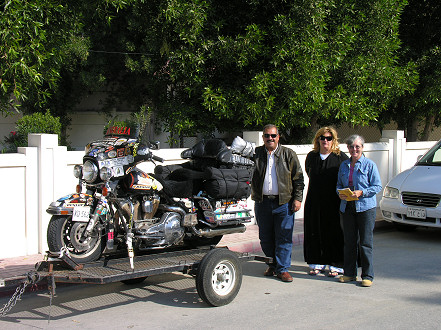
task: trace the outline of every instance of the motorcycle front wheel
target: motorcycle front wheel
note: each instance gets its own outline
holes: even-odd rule
[[[64,246],[67,250],[70,258],[77,263],[85,263],[97,260],[100,256],[104,248],[103,240],[99,232],[95,229],[89,237],[83,239],[82,235],[88,223],[83,222],[71,222],[71,216],[52,216],[48,226],[47,235],[47,241],[50,252],[59,252]]]

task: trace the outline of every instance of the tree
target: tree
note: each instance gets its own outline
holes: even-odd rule
[[[119,9],[128,4],[131,0],[112,0],[82,1],[66,0],[62,1],[46,0],[23,1],[19,0],[7,0],[0,4],[1,13],[0,18],[0,70],[1,74],[0,83],[0,110],[4,115],[13,109],[17,110],[23,104],[27,110],[42,109],[50,97],[57,89],[62,69],[67,71],[79,60],[85,60],[88,55],[88,40],[82,36],[85,21],[85,17],[98,17],[103,20],[109,20],[108,12],[115,8]]]
[[[369,124],[398,97],[411,93],[417,80],[411,62],[397,62],[397,54],[400,44],[398,37],[398,22],[406,0],[293,0],[252,0],[242,1],[194,0],[68,1],[57,7],[49,1],[40,0],[49,10],[38,7],[38,12],[50,22],[49,9],[56,8],[60,14],[58,30],[51,24],[41,24],[45,38],[34,38],[48,55],[48,49],[58,49],[51,61],[28,61],[37,64],[34,79],[19,88],[12,80],[20,76],[19,83],[28,81],[22,76],[14,75],[10,68],[5,78],[5,97],[15,92],[29,109],[34,103],[42,107],[38,100],[46,101],[51,90],[55,94],[46,105],[54,115],[59,115],[68,123],[68,113],[85,94],[95,90],[107,92],[101,107],[103,111],[118,107],[133,111],[144,105],[153,110],[152,120],[161,121],[167,130],[178,136],[193,135],[201,132],[208,136],[215,131],[254,129],[270,122],[277,124],[289,142],[302,142],[313,126],[346,121],[355,124]],[[4,13],[13,8],[18,14],[20,1],[12,0],[4,8]],[[30,26],[26,25],[7,41],[14,41]],[[17,57],[6,69],[20,63]],[[52,74],[36,80],[45,71]],[[27,11],[30,5],[25,1],[23,5]],[[78,23],[69,25],[74,17]]]
[[[433,0],[410,0],[403,13],[399,31],[402,42],[402,49],[399,54],[401,63],[415,63],[418,74],[419,80],[414,93],[405,94],[397,98],[391,110],[382,115],[384,121],[393,120],[398,123],[398,128],[404,130],[408,141],[426,140],[433,127],[441,125],[440,107],[441,103],[441,92],[439,88],[441,81],[441,2]],[[418,123],[424,123],[419,128]]]
[[[4,2],[0,6],[2,13],[0,17],[0,38],[1,76],[0,85],[1,89],[0,108],[2,113],[8,113],[11,109],[16,109],[33,94],[33,105],[40,106],[44,104],[55,87],[59,78],[59,72],[67,46],[75,34],[80,28],[80,24],[68,6],[57,1],[38,0],[32,1],[9,0]]]
[[[190,3],[177,0],[169,0],[166,9],[166,22],[174,37],[169,42],[172,51],[169,68],[173,85],[173,101],[178,105],[164,113],[170,118],[185,118],[186,122],[179,120],[172,123],[179,130],[196,130],[215,125],[217,129],[240,127],[252,128],[270,122],[277,124],[292,142],[295,131],[315,124],[346,121],[355,124],[367,124],[376,119],[381,109],[387,109],[393,99],[411,91],[416,81],[412,64],[398,65],[397,52],[400,46],[398,31],[399,17],[406,1],[379,0],[375,1],[345,1],[301,0],[289,2],[283,1],[255,1],[226,3],[219,1],[194,1]]]

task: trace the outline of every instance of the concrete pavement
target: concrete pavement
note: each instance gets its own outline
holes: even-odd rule
[[[223,330],[240,329],[355,329],[439,329],[441,322],[441,276],[438,270],[441,263],[441,230],[419,228],[415,232],[405,233],[396,231],[389,223],[374,232],[374,256],[375,278],[372,288],[362,288],[359,281],[345,284],[339,283],[336,279],[320,275],[311,277],[307,272],[308,268],[303,259],[302,245],[293,249],[292,266],[290,272],[294,278],[293,283],[283,283],[275,277],[269,278],[262,275],[265,265],[256,261],[243,262],[243,282],[238,296],[228,305],[211,309],[200,299],[196,291],[194,277],[178,273],[151,276],[142,283],[128,286],[118,282],[102,285],[84,285],[60,287],[55,298],[51,301],[46,293],[29,294],[5,317],[0,319],[0,328],[11,329],[183,329],[195,328]],[[6,302],[6,297],[0,300]]]
[[[225,235],[218,245],[219,246],[227,246],[230,250],[238,252],[260,253],[261,251],[258,235],[258,229],[257,225],[249,225],[244,233]],[[41,254],[37,254],[33,255],[23,256],[12,258],[8,258],[0,259],[0,281],[5,279],[19,277],[25,275],[30,271],[35,270],[35,264],[40,261],[42,261],[44,256]],[[293,244],[296,246],[303,244],[303,219],[296,219],[293,238]],[[11,288],[0,288],[0,291],[10,291]]]

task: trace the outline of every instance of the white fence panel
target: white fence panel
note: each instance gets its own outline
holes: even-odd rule
[[[36,148],[20,148],[28,150],[21,150],[22,154],[4,154],[0,155],[0,167],[2,182],[2,188],[0,192],[1,207],[0,228],[0,258],[11,257],[38,253],[38,221],[35,221],[38,214],[37,200],[38,198],[38,180],[36,175],[33,171],[37,160]]]
[[[73,175],[73,165],[82,163],[84,151],[67,151],[67,147],[57,146],[57,135],[43,134],[33,134],[29,136],[30,147],[20,148],[17,154],[6,154],[0,155],[0,174],[3,181],[3,188],[0,193],[2,204],[2,216],[0,220],[0,258],[13,257],[45,252],[47,248],[46,243],[46,230],[50,217],[46,210],[49,204],[60,197],[74,192],[78,181]],[[400,171],[410,167],[416,162],[418,156],[424,154],[435,142],[419,142],[405,143],[402,132],[388,131],[379,143],[366,143],[364,151],[366,156],[376,162],[384,187],[390,179]],[[179,156],[184,149],[162,149],[153,153],[165,160],[164,165],[186,162]],[[296,151],[303,170],[306,156],[312,149],[312,145],[292,145],[288,147]],[[244,132],[244,139],[258,145],[262,145],[261,132]],[[154,172],[154,163],[147,162],[137,166],[148,173]],[[305,197],[308,187],[308,178],[305,172]],[[347,153],[346,145],[342,144],[340,149]],[[303,217],[303,209],[295,217]],[[376,196],[381,199],[381,193]]]
[[[403,171],[411,167],[417,162],[418,158],[418,156],[421,156],[437,142],[435,141],[425,141],[423,142],[407,142],[406,145],[404,157],[402,159],[401,167],[401,171]]]

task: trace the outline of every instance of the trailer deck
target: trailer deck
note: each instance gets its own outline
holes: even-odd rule
[[[64,283],[80,283],[103,284],[160,274],[174,272],[192,273],[200,262],[210,249],[208,247],[188,250],[169,252],[164,252],[152,255],[136,256],[134,259],[134,270],[131,269],[128,257],[124,257],[115,259],[106,259],[82,265],[79,265],[81,269],[66,269],[66,262],[60,259],[54,260],[42,261],[36,269],[41,277],[53,277],[55,282]],[[248,253],[236,253],[239,259],[248,260],[259,258],[258,256],[249,255]]]
[[[207,246],[199,248],[164,252],[154,252],[134,257],[133,269],[132,270],[128,256],[110,257],[105,257],[97,261],[83,264],[76,264],[63,250],[56,254],[48,253],[43,261],[37,263],[34,270],[23,276],[10,278],[2,280],[1,286],[6,287],[20,285],[17,289],[21,292],[28,285],[46,280],[51,296],[55,295],[56,283],[69,283],[106,284],[120,281],[127,284],[142,282],[148,276],[177,272],[194,275],[198,292],[202,299],[212,306],[220,306],[228,303],[236,296],[242,281],[242,272],[241,261],[255,260],[270,263],[272,258],[231,251],[227,248],[220,247],[216,248]]]

